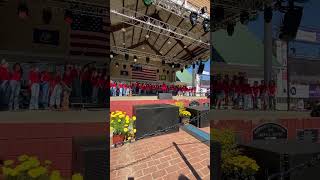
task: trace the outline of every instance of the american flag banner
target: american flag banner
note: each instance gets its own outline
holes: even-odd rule
[[[70,38],[70,42],[69,51],[70,55],[88,56],[95,57],[107,57],[107,52],[109,41],[109,33],[107,29],[108,24],[106,18],[79,14],[73,16],[73,21],[71,25]]]
[[[155,69],[143,67],[133,67],[132,70],[132,79],[144,80],[157,81],[157,70]]]

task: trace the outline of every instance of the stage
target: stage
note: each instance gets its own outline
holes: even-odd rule
[[[134,105],[153,104],[173,104],[178,101],[180,101],[184,102],[185,106],[189,106],[187,105],[192,101],[198,101],[201,105],[204,103],[209,103],[210,101],[207,97],[203,97],[183,96],[173,96],[173,99],[169,100],[160,100],[155,96],[126,96],[124,97],[110,97],[110,110],[111,112],[119,110],[120,111],[125,111],[128,115],[132,115],[133,107]]]
[[[11,112],[1,112],[0,123],[0,160],[14,159],[18,156],[24,154],[38,156],[42,161],[47,159],[52,161],[53,168],[59,170],[65,176],[69,178],[72,172],[73,142],[73,138],[78,137],[101,136],[105,136],[109,134],[109,126],[107,122],[109,110],[103,109],[93,111],[70,111],[66,112],[48,111],[33,111]]]

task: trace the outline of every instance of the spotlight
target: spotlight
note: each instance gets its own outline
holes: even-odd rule
[[[173,62],[171,66],[173,68],[175,68],[175,64]]]
[[[204,31],[207,32],[211,31],[210,30],[210,21],[208,19],[204,19],[202,23]]]
[[[190,21],[192,26],[196,25],[197,24],[198,14],[195,12],[191,12],[190,15]]]
[[[166,43],[171,44],[171,41],[169,41]]]
[[[165,60],[162,60],[162,65],[165,65]]]
[[[148,33],[145,37],[147,40],[149,37]]]
[[[126,65],[123,65],[123,69],[126,69]]]
[[[184,48],[185,49],[188,47],[185,45]]]
[[[18,7],[18,16],[23,19],[27,18],[29,14],[27,5],[24,3],[20,3]]]
[[[50,9],[43,9],[42,18],[42,19],[45,24],[49,24],[51,21],[52,17],[52,13]]]
[[[119,67],[119,63],[117,63],[115,64],[117,68]]]
[[[122,28],[121,31],[124,32],[127,30],[124,28]]]
[[[113,52],[110,53],[110,58],[113,59],[114,55],[113,56]]]
[[[195,68],[195,64],[193,62],[192,67],[194,70]]]
[[[68,10],[66,10],[65,13],[64,19],[66,23],[71,24],[73,21],[73,16],[72,11]]]
[[[232,36],[234,32],[234,24],[228,24],[227,27],[227,32],[229,36]]]
[[[248,24],[249,20],[249,13],[247,11],[243,11],[240,15],[240,20],[241,24],[246,25]]]
[[[266,23],[270,23],[272,19],[273,14],[272,9],[272,7],[265,7],[264,12],[264,19]]]
[[[134,56],[134,62],[137,62],[137,56]]]
[[[202,7],[201,10],[201,14],[203,14],[207,13],[207,7]]]
[[[146,57],[146,63],[149,63],[150,62],[150,58],[148,57]]]
[[[129,59],[129,55],[127,54],[125,54],[125,60],[128,60]]]

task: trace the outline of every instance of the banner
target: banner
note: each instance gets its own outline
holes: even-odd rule
[[[291,84],[290,87],[290,97],[295,98],[309,98],[309,85],[305,85]]]
[[[320,98],[320,85],[318,84],[312,84],[314,85],[309,85],[309,94],[310,98]]]

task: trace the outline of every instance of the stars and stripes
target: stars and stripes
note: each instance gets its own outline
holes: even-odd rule
[[[157,81],[157,70],[155,69],[144,67],[140,67],[142,68],[133,68],[132,71],[132,79],[147,80],[153,81]]]
[[[81,15],[74,15],[72,24],[71,24],[69,53],[72,55],[88,56],[97,57],[107,57],[107,52],[109,41],[109,35],[107,29],[108,24],[106,18],[79,14]]]

